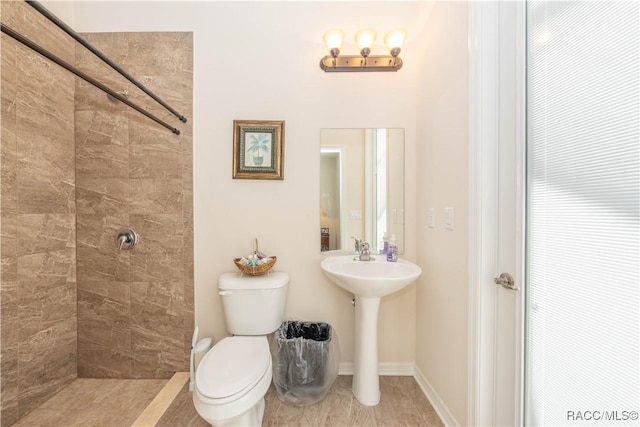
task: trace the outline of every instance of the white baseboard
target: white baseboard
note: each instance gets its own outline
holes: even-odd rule
[[[414,377],[429,401],[445,426],[450,427],[461,426],[449,410],[438,394],[430,384],[418,367],[415,367]]]
[[[415,363],[378,363],[378,371],[379,375],[386,376],[414,376],[414,371]],[[340,363],[338,375],[353,375],[354,371],[354,365],[351,361],[346,363]]]

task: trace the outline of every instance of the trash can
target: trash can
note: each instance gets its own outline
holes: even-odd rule
[[[275,333],[271,341],[273,362],[273,380],[278,396],[283,402],[297,406],[307,406],[318,402],[324,398],[337,377],[339,365],[339,347],[337,336],[330,324],[325,323],[294,321],[284,321]]]

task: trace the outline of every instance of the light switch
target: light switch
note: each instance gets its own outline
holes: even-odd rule
[[[350,219],[353,220],[361,220],[362,218],[362,211],[360,210],[351,210],[350,213]]]
[[[445,229],[453,230],[454,228],[454,208],[452,207],[445,207],[444,212],[444,225]]]
[[[435,228],[435,209],[433,208],[428,208],[427,211],[427,226],[430,228]]]

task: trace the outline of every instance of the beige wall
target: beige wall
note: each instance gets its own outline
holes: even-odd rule
[[[291,277],[286,314],[290,317],[331,323],[340,335],[343,362],[353,361],[354,310],[350,303],[352,296],[331,283],[321,272],[319,265],[323,257],[318,249],[319,207],[319,137],[321,128],[385,127],[404,128],[407,151],[407,236],[415,234],[415,164],[412,160],[415,149],[415,82],[417,54],[410,40],[403,51],[405,65],[399,73],[353,73],[329,74],[321,71],[318,64],[326,49],[322,43],[322,33],[333,26],[343,26],[350,36],[342,51],[357,52],[352,37],[358,27],[367,26],[377,27],[382,34],[399,23],[407,23],[410,34],[418,18],[417,3],[281,2],[123,2],[114,7],[110,2],[78,2],[75,10],[77,29],[85,32],[118,31],[194,31],[194,112],[195,320],[203,334],[219,340],[227,334],[216,284],[221,273],[236,270],[231,259],[249,252],[254,237],[259,237],[263,251],[278,256],[277,269],[288,271]],[[232,180],[232,136],[234,119],[284,120],[286,124],[284,181]],[[415,288],[411,286],[382,301],[380,320],[380,362],[414,363]],[[405,258],[415,258],[415,242],[407,242]]]
[[[3,34],[1,42],[2,64],[1,76],[2,122],[1,159],[2,180],[1,195],[1,241],[0,254],[2,263],[0,292],[1,306],[1,387],[2,425],[10,425],[53,395],[76,377],[76,249],[74,147],[74,78],[70,74]],[[65,35],[23,2],[1,1],[2,21],[69,62],[74,61],[74,45]]]
[[[462,2],[436,2],[433,6],[422,36],[423,59],[418,79],[417,130],[417,144],[418,180],[421,184],[417,193],[417,219],[418,263],[423,267],[423,275],[419,278],[417,288],[416,365],[459,424],[466,425],[467,383],[467,313],[468,231],[467,227],[468,189],[468,77],[467,4]],[[455,211],[454,230],[444,230],[444,207],[453,207]],[[435,208],[436,228],[427,228],[427,208]]]

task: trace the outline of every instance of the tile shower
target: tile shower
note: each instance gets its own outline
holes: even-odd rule
[[[1,390],[2,426],[13,424],[77,377],[98,378],[164,378],[188,369],[188,353],[193,325],[192,122],[182,124],[25,3],[1,1],[3,22],[116,91],[126,91],[134,102],[182,130],[178,137],[121,103],[112,101],[102,92],[2,34],[2,58],[1,223]],[[82,36],[188,118],[192,119],[192,57],[193,41],[191,33],[101,33]],[[142,238],[133,251],[121,251],[115,247],[115,234],[123,226],[132,226]]]

